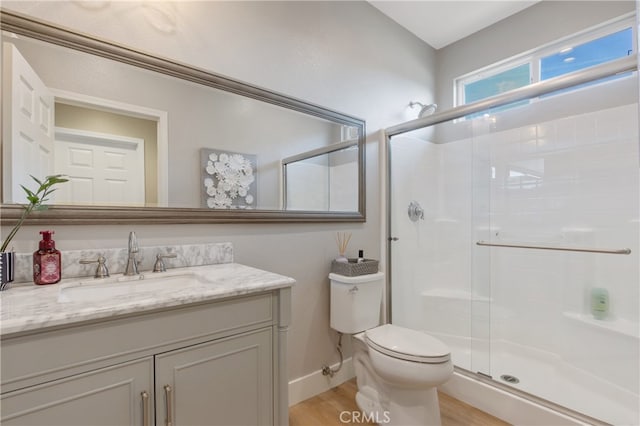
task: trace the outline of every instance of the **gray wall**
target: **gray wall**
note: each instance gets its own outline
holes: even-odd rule
[[[453,107],[453,82],[455,78],[478,69],[557,40],[613,18],[635,10],[635,1],[542,1],[526,9],[489,27],[437,51],[436,55],[437,93],[437,102],[441,111]]]
[[[336,255],[335,232],[353,232],[348,256],[356,255],[358,249],[364,249],[367,257],[381,258],[381,188],[378,170],[379,130],[405,120],[408,101],[433,99],[435,51],[365,2],[190,2],[160,3],[177,17],[174,32],[162,32],[153,27],[153,15],[147,15],[140,2],[105,2],[102,8],[83,7],[85,2],[56,2],[2,1],[4,7],[163,56],[186,62],[363,118],[367,121],[367,222],[363,224],[315,224],[76,226],[56,226],[57,245],[61,250],[102,247],[124,247],[129,230],[136,230],[140,245],[229,241],[234,243],[237,262],[291,276],[299,282],[293,290],[293,319],[289,342],[289,378],[293,379],[319,370],[323,364],[337,362],[336,335],[329,327],[329,263]],[[35,251],[39,227],[25,227],[17,234],[16,251]]]

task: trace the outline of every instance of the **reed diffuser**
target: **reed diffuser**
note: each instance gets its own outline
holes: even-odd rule
[[[338,232],[336,236],[336,242],[338,247],[339,255],[336,259],[337,262],[343,262],[347,263],[348,261],[347,257],[345,256],[349,242],[351,238],[351,233],[342,233]]]

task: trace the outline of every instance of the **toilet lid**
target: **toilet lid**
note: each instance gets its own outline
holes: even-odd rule
[[[387,324],[365,331],[365,339],[369,346],[378,351],[393,357],[411,361],[426,363],[440,363],[450,361],[450,350],[444,343],[437,339],[422,332],[401,327],[390,324]]]

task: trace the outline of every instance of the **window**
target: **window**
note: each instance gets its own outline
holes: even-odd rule
[[[473,72],[455,80],[456,105],[462,105],[474,102],[534,83],[621,58],[634,53],[634,17],[626,16],[605,25],[534,50]],[[516,105],[527,104],[529,101],[521,101],[496,109],[496,111],[511,108]]]
[[[631,54],[633,50],[632,30],[630,27],[625,29],[573,47],[566,47],[562,49],[557,53],[540,58],[540,80],[544,80],[617,59]]]
[[[530,84],[530,64],[526,63],[478,80],[464,85],[464,95],[465,103],[470,103],[511,90]]]

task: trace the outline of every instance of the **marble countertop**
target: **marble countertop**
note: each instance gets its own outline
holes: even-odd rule
[[[296,282],[292,278],[235,263],[222,264],[172,269],[161,273],[143,272],[143,278],[115,275],[105,279],[81,278],[62,280],[59,284],[38,286],[32,284],[16,285],[0,293],[0,332],[2,336],[52,327],[68,325],[96,319],[111,319],[119,316],[207,301],[273,290],[292,286]]]

